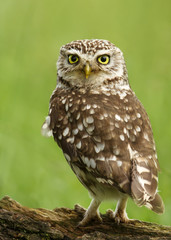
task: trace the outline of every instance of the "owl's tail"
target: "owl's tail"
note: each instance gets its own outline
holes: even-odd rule
[[[160,196],[157,191],[157,182],[158,184],[157,170],[155,166],[150,168],[146,163],[143,158],[141,159],[139,157],[139,161],[137,164],[137,159],[133,160],[132,178],[131,189],[131,195],[137,205],[141,206],[145,206],[155,212],[161,215],[164,211],[164,205],[162,200]],[[144,165],[140,166],[139,165],[140,159],[142,164]]]
[[[162,200],[162,199],[158,193],[157,192],[153,200],[152,201],[146,202],[145,206],[158,214],[160,214],[164,213],[165,207],[164,208],[164,204]]]

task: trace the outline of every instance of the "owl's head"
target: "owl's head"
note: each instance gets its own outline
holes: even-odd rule
[[[103,82],[107,80],[113,82],[118,80],[128,84],[127,77],[127,72],[124,59],[123,54],[120,49],[113,44],[106,40],[100,40],[94,39],[92,40],[80,40],[74,41],[65,45],[61,47],[60,51],[60,55],[57,64],[58,74],[58,78],[68,83],[73,87],[87,87],[85,86],[97,87],[103,84]]]

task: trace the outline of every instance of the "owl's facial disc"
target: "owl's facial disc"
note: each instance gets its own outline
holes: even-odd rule
[[[81,86],[88,87],[92,87],[96,88],[102,85],[106,79],[114,81],[115,77],[123,78],[121,77],[127,78],[127,73],[125,70],[125,64],[122,52],[116,47],[112,44],[108,42],[99,40],[87,40],[83,41],[73,42],[72,43],[64,45],[61,49],[59,58],[57,63],[58,75],[61,78],[66,82],[67,82],[72,86],[83,87]],[[97,41],[98,45],[95,44]]]

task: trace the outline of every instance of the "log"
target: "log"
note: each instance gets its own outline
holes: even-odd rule
[[[25,207],[9,197],[6,196],[0,200],[0,240],[6,240],[13,239],[21,240],[19,239],[34,240],[48,240],[59,239],[68,240],[72,239],[79,240],[103,240],[122,239],[126,240],[133,239],[161,239],[171,239],[171,227],[159,225],[151,223],[136,221],[128,224],[124,223],[117,224],[113,222],[107,214],[101,215],[103,222],[101,223],[93,221],[88,226],[84,227],[78,227],[78,224],[86,210],[78,205],[76,205],[74,209],[62,208],[57,208],[53,210],[41,209],[42,208],[36,209]]]

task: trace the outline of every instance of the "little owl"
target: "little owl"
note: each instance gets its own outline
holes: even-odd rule
[[[131,197],[137,205],[142,206],[143,205],[159,214],[163,213],[164,209],[164,205],[161,198],[157,192],[158,176],[159,167],[153,135],[149,119],[144,108],[129,85],[126,66],[122,51],[107,40],[80,40],[74,41],[61,47],[59,59],[57,63],[57,85],[50,99],[49,113],[42,127],[42,134],[46,136],[53,135],[54,139],[62,150],[67,161],[79,180],[87,189],[92,198],[91,203],[79,225],[85,225],[92,219],[96,217],[101,220],[98,208],[102,201],[110,199],[114,199],[118,200],[117,206],[115,212],[110,211],[110,215],[116,223],[123,222],[129,222],[126,212],[126,205],[128,197]]]

